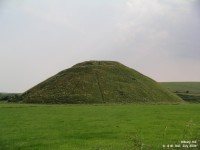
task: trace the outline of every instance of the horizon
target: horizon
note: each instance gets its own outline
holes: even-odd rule
[[[42,1],[36,0],[18,1],[12,0],[8,1],[4,0],[0,2],[0,55],[1,53],[0,66],[1,70],[0,77],[0,92],[5,93],[21,93],[26,91],[41,82],[61,71],[81,62],[91,60],[106,60],[117,61],[129,67],[134,69],[158,82],[200,82],[200,44],[199,40],[200,36],[200,2],[197,0],[154,0],[150,1],[146,0],[124,0],[96,1],[88,0],[84,1],[78,0],[72,1],[58,0],[46,0]]]

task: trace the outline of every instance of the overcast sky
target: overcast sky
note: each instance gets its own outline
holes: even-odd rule
[[[200,4],[199,0],[0,0],[0,92],[23,92],[49,77],[79,62],[90,60],[113,60],[118,61],[152,78],[157,81],[200,81]]]

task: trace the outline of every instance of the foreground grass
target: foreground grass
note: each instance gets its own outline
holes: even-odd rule
[[[101,105],[42,105],[12,104],[0,103],[0,150],[15,149],[25,150],[34,149],[52,149],[81,150],[134,150],[141,149],[143,144],[143,149],[153,150],[156,149],[162,149],[162,144],[177,144],[184,140],[199,140],[200,130],[200,105],[193,105],[189,104],[179,105]]]

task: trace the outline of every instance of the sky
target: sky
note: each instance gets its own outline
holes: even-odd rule
[[[72,66],[77,63],[90,60],[107,60],[118,61],[127,66],[132,68],[153,79],[160,82],[173,81],[200,81],[200,0],[93,0],[0,0],[0,92],[24,92],[42,81],[59,72]]]

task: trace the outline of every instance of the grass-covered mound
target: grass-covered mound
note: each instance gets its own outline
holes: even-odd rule
[[[171,92],[164,88],[159,85],[158,83],[151,79],[134,70],[123,65],[117,62],[109,61],[88,61],[86,62],[80,63],[70,68],[63,71],[41,83],[37,85],[23,94],[22,98],[24,102],[33,103],[121,103],[144,102],[179,102],[182,100]]]

